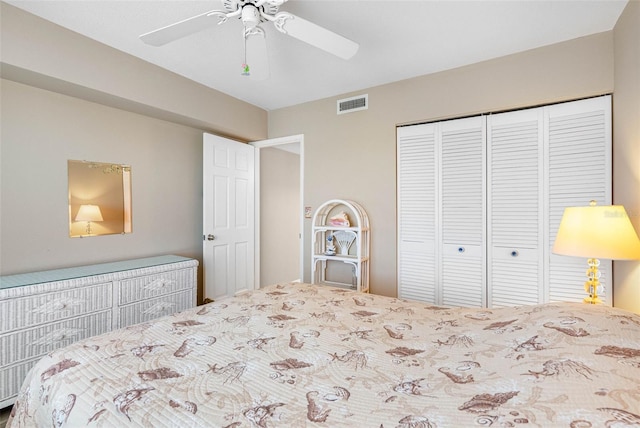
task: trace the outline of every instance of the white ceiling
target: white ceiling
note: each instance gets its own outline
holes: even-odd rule
[[[436,72],[612,29],[628,0],[512,0],[366,1],[290,0],[280,8],[340,34],[361,44],[358,52],[351,60],[345,61],[279,32],[265,23],[271,75],[267,81],[253,81],[241,75],[242,53],[242,23],[237,19],[157,48],[146,45],[137,38],[141,34],[213,9],[223,10],[221,0],[139,1],[61,0],[6,0],[6,2],[74,31],[242,100],[269,110],[334,96],[404,79]]]

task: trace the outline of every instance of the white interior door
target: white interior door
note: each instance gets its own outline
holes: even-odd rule
[[[254,289],[255,279],[255,195],[254,147],[218,136],[204,133],[203,138],[203,243],[204,297],[214,299]]]

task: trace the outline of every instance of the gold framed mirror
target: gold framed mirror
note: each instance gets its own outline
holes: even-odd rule
[[[131,169],[130,165],[76,160],[68,160],[69,237],[83,237],[132,233],[132,224]]]

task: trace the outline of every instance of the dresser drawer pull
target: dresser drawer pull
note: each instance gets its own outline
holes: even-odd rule
[[[59,342],[70,339],[75,340],[79,340],[81,333],[85,331],[83,329],[63,328],[49,333],[39,338],[38,340],[31,342],[31,346],[45,346],[52,343]]]
[[[152,306],[144,311],[143,314],[148,315],[154,315],[166,312],[170,310],[175,304],[173,303],[165,302],[161,302]]]
[[[70,299],[66,300],[58,299],[50,301],[45,304],[35,308],[31,311],[33,314],[37,314],[48,315],[63,311],[66,312],[72,310],[74,306],[80,306],[86,303],[85,301],[76,299]]]
[[[78,329],[61,329],[63,330],[59,330],[52,333],[52,337],[53,341],[62,341],[68,339],[72,339],[77,340],[79,335],[84,330]]]
[[[516,250],[512,250],[510,254],[513,257],[517,257],[519,254],[520,253]]]
[[[457,252],[461,254],[465,252],[465,248],[464,247],[460,247],[456,250],[459,251]]]
[[[164,289],[167,286],[172,285],[174,281],[165,279],[163,278],[159,278],[142,287],[147,291],[156,291]]]

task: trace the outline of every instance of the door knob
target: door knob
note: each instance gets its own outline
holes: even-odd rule
[[[208,234],[207,236],[207,240],[210,241],[211,241],[215,240],[215,236],[212,234]]]

